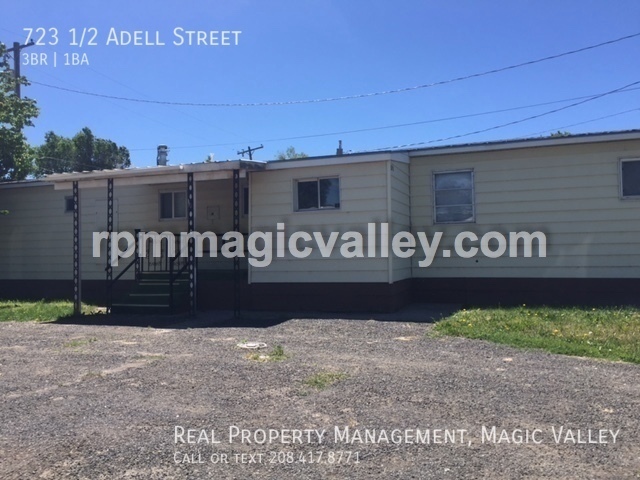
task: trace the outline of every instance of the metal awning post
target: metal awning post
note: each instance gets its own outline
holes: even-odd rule
[[[240,231],[240,169],[233,169],[233,229],[236,233]],[[238,255],[233,257],[234,285],[234,318],[240,318],[240,259]]]
[[[82,300],[81,277],[81,234],[80,211],[80,197],[78,181],[74,181],[72,186],[73,192],[73,266],[74,306],[74,315],[80,315],[82,312]]]
[[[114,203],[113,192],[114,188],[113,183],[113,178],[109,178],[107,181],[107,234],[108,232],[107,241],[107,252],[106,259],[107,257],[106,276],[106,301],[107,313],[111,313],[112,299],[112,290],[113,270],[110,257],[112,244],[113,222],[113,215]]]
[[[197,274],[195,250],[195,238],[189,238],[188,243],[188,266],[189,288],[189,311],[192,316],[196,315],[197,307]],[[195,232],[195,193],[194,174],[191,172],[187,174],[187,203],[188,233]]]

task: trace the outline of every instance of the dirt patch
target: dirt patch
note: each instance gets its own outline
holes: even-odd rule
[[[431,324],[366,320],[293,319],[265,328],[146,328],[118,326],[9,323],[0,325],[0,478],[141,478],[354,478],[638,478],[640,471],[640,368],[634,365],[559,356],[536,351],[523,351],[479,341],[429,337]],[[284,359],[266,362],[251,361],[237,343],[249,341],[267,343],[267,352],[281,345]]]

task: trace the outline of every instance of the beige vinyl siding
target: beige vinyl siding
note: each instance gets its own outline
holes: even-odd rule
[[[408,163],[394,161],[390,163],[390,174],[389,178],[390,182],[390,202],[391,208],[390,225],[391,239],[395,233],[402,231],[411,232],[411,226],[410,167]],[[391,283],[406,279],[412,277],[412,258],[392,258],[392,272]]]
[[[269,170],[251,173],[251,231],[272,232],[275,246],[277,223],[285,223],[286,240],[294,231],[322,232],[327,240],[331,232],[359,231],[366,239],[367,223],[372,222],[380,223],[387,221],[387,176],[388,162],[376,162],[353,164],[316,166],[310,161],[308,166],[277,170]],[[250,267],[250,279],[251,283],[279,282],[389,282],[388,258],[367,258],[365,249],[365,258],[344,259],[340,254],[340,246],[344,243],[339,237],[331,258],[322,258],[315,242],[299,242],[299,249],[309,245],[315,250],[308,258],[298,259],[288,255],[284,258],[276,258],[274,251],[272,264],[267,267]],[[312,211],[294,211],[294,186],[296,180],[319,178],[340,177],[340,208]]]
[[[438,255],[430,267],[420,268],[416,263],[423,258],[414,257],[414,277],[543,277],[629,278],[640,277],[640,201],[621,200],[619,190],[619,159],[640,156],[640,141],[621,141],[595,144],[513,149],[501,151],[447,155],[415,156],[411,160],[412,221],[414,231],[427,231],[430,239],[436,230],[444,233]],[[456,256],[452,245],[456,234],[467,229],[480,237],[488,231],[498,231],[507,236],[510,231],[543,231],[547,237],[547,258],[536,258],[536,246],[533,258],[511,258],[506,255],[495,260],[480,255],[467,260]],[[476,220],[474,224],[434,225],[433,210],[432,173],[437,170],[473,169],[475,180],[475,202]],[[451,248],[452,258],[443,258],[442,250]]]
[[[213,180],[209,181],[196,182],[196,231],[202,233],[210,231],[216,234],[218,245],[217,257],[207,255],[198,259],[198,266],[199,270],[219,269],[228,270],[233,268],[233,260],[225,258],[219,253],[222,243],[222,234],[233,230],[233,185],[232,180]],[[248,234],[248,215],[243,215],[243,188],[247,186],[246,178],[240,178],[240,233]],[[242,269],[247,269],[246,259],[241,259],[240,264]],[[213,217],[208,214],[213,207],[215,213]],[[205,249],[208,249],[209,241],[205,241]]]
[[[69,279],[73,278],[72,265],[72,213],[64,213],[65,199],[69,192],[54,191],[52,185],[31,186],[26,183],[24,186],[6,187],[0,189],[0,210],[9,210],[9,215],[0,215],[0,243],[2,250],[0,254],[0,279],[46,279],[50,278]]]
[[[71,190],[55,190],[52,185],[42,184],[38,186],[7,188],[0,189],[0,205],[3,210],[10,210],[10,215],[0,217],[0,242],[10,255],[0,255],[0,279],[72,279],[73,213],[64,213],[65,197],[73,195]],[[159,192],[186,190],[186,178],[184,183],[153,185],[119,186],[115,181],[114,192],[114,231],[127,231],[133,233],[135,229],[160,232],[169,231],[177,234],[187,230],[187,219],[161,220],[159,213]],[[93,232],[106,231],[107,221],[106,215],[107,193],[106,188],[80,188],[81,222],[82,278],[88,280],[105,278],[106,254],[106,240],[101,242],[101,255],[98,259],[92,256]],[[232,193],[232,182],[228,180],[196,181],[196,231],[203,233],[210,230],[218,235],[218,246],[222,234],[233,228]],[[232,261],[220,256],[216,258],[202,258],[200,268],[232,268]],[[119,266],[114,268],[115,277],[132,259],[121,259]],[[207,218],[207,207],[218,207],[219,214],[214,218]],[[248,218],[241,214],[240,230],[246,234]],[[130,270],[123,278],[132,278],[134,270]],[[241,189],[247,182],[241,179]]]
[[[137,227],[144,231],[171,232],[177,235],[187,231],[187,219],[160,219],[159,200],[161,192],[186,191],[186,178],[184,183],[176,183],[156,185],[144,185],[117,187],[117,181],[113,191],[118,203],[119,230],[133,232]],[[231,180],[211,180],[207,181],[195,182],[196,200],[196,231],[200,233],[210,232],[215,233],[218,238],[218,250],[222,243],[221,237],[224,233],[233,229],[233,217],[232,202],[233,188]],[[232,260],[222,257],[218,252],[215,257],[206,256],[199,259],[199,268],[204,269],[232,269]],[[248,217],[240,215],[240,231],[246,234]],[[100,197],[107,194],[104,189],[87,189],[87,191],[99,192]],[[241,179],[240,190],[246,185],[245,179]],[[205,241],[205,250],[209,249],[209,242]],[[215,216],[207,216],[211,211],[215,212]],[[104,274],[97,271],[98,279]],[[129,261],[123,260],[125,266]],[[101,258],[100,265],[105,262]]]

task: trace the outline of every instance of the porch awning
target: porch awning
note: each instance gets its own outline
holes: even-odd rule
[[[239,170],[241,178],[246,176],[246,172],[252,170],[261,170],[265,168],[266,162],[247,160],[226,161],[192,164],[122,169],[77,172],[53,174],[46,176],[46,181],[53,183],[56,190],[72,189],[73,182],[77,182],[81,188],[92,188],[107,187],[107,179],[112,179],[117,186],[161,184],[181,182],[185,180],[185,174],[193,173],[195,181],[226,179],[231,179],[235,170]]]

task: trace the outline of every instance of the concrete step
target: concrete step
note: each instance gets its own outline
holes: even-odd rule
[[[168,281],[164,282],[157,279],[152,281],[144,281],[137,284],[126,294],[114,299],[112,304],[111,313],[118,313],[155,314],[166,314],[180,312],[188,309],[189,297],[189,292],[188,283],[183,281],[176,282],[173,287],[173,302],[174,308],[172,313],[170,304],[171,293]]]
[[[139,274],[139,281],[168,281],[170,276],[170,272],[143,272]],[[188,272],[183,272],[180,274],[178,276],[176,271],[173,275],[176,280],[188,280]]]

